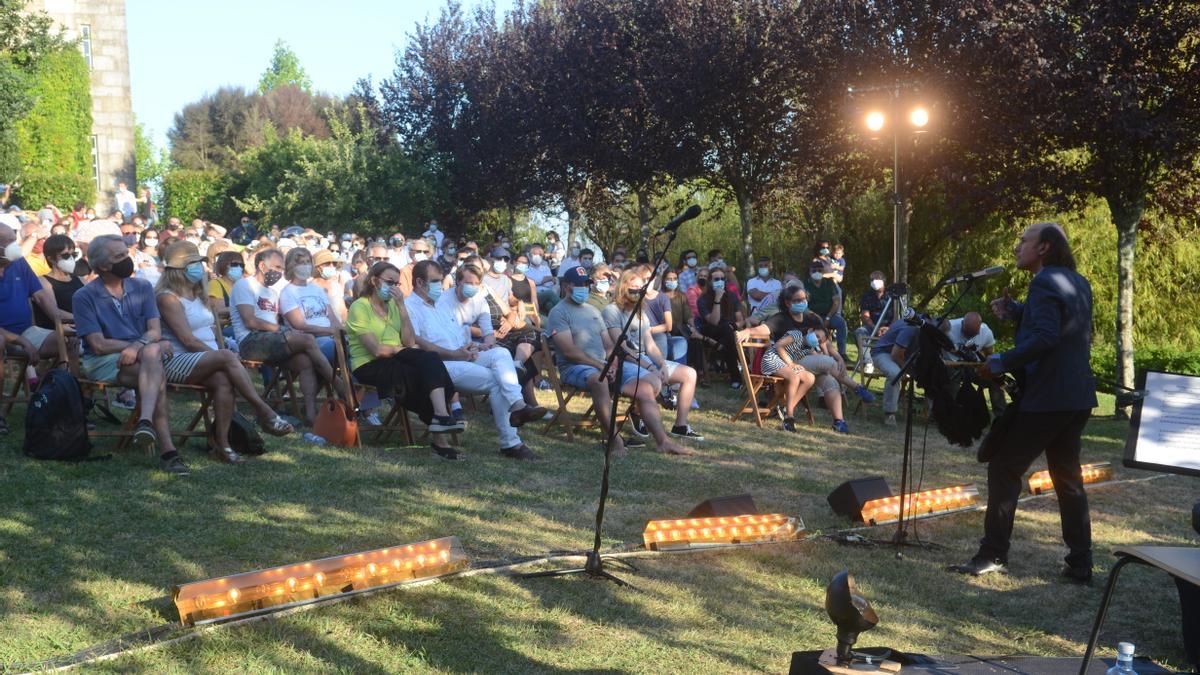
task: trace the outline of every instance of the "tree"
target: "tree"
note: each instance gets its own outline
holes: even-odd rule
[[[311,93],[312,87],[311,81],[299,61],[297,56],[283,40],[278,40],[275,45],[270,65],[260,78],[258,89],[259,94],[265,94],[281,86],[289,85],[294,86],[307,93]]]
[[[165,149],[157,148],[152,137],[152,133],[147,131],[144,125],[135,119],[134,134],[135,173],[139,184],[150,187],[157,201],[162,202],[163,179],[170,167],[170,159]]]

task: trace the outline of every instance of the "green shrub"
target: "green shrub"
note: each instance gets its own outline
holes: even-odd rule
[[[16,193],[14,202],[30,210],[38,210],[45,202],[51,202],[65,212],[78,202],[90,203],[94,201],[96,194],[96,187],[92,178],[77,173],[36,171],[28,171],[23,174]]]
[[[16,124],[18,148],[21,159],[22,173],[72,173],[80,175],[91,175],[91,133],[93,121],[91,111],[90,74],[85,59],[75,48],[67,47],[45,55],[39,60],[30,80],[29,94],[32,100],[32,105],[25,117]]]
[[[214,219],[225,201],[226,183],[225,177],[218,171],[189,170],[176,168],[168,171],[163,178],[164,207],[162,215],[178,217],[185,222],[195,218],[205,218]]]
[[[1140,372],[1146,370],[1153,370],[1193,375],[1200,375],[1200,351],[1184,351],[1171,346],[1137,346],[1135,350],[1135,371]],[[1091,367],[1098,376],[1111,380],[1115,379],[1115,350],[1112,345],[1094,345],[1091,355]]]

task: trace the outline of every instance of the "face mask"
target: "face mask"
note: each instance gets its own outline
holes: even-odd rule
[[[133,246],[137,244],[137,236],[134,234],[127,234],[121,236],[126,246]]]
[[[878,291],[883,289],[885,284],[883,280],[879,279],[873,279],[870,284],[872,289]]]
[[[541,265],[544,259],[542,255],[538,254],[533,254],[530,259],[531,263],[536,266]]]
[[[189,264],[186,268],[185,273],[188,280],[194,283],[198,283],[202,281],[204,277],[204,269],[202,263],[197,262]]]
[[[479,286],[471,284],[462,284],[462,290],[463,296],[467,298],[471,298],[475,296],[479,291]]]
[[[444,290],[440,281],[428,285],[427,290],[429,297],[436,302]]]
[[[304,264],[298,265],[293,269],[293,275],[296,279],[303,280],[307,280],[312,277],[313,267],[311,264]]]
[[[790,308],[791,312],[795,314],[802,314],[806,312],[808,308],[808,301],[800,301],[791,303]]]
[[[627,290],[627,295],[631,298],[636,298],[641,296],[644,292],[644,288],[631,288]]]
[[[689,267],[695,267],[698,263],[698,259],[694,257],[689,257],[686,262]]]
[[[678,288],[678,280],[668,280],[664,282],[664,287],[668,290],[673,291]]]
[[[515,265],[515,271],[520,274],[524,274],[528,271],[529,265],[525,263],[519,263]]]
[[[759,267],[757,270],[759,276],[765,278],[769,276],[769,269],[765,267]]]
[[[452,257],[456,256],[457,252],[457,247],[450,247],[446,249],[446,257]]]
[[[572,292],[571,297],[574,302],[578,304],[583,304],[587,300],[589,293],[587,287],[577,286],[572,288]]]
[[[492,265],[493,272],[500,274],[504,273],[507,269],[507,262],[503,260],[495,260]]]
[[[273,286],[279,282],[283,276],[283,272],[272,270],[264,272],[264,282],[266,286]]]
[[[580,261],[581,266],[582,266],[586,269],[590,269],[593,267],[594,263],[592,259],[585,259]]]
[[[573,248],[571,249],[570,250],[570,256],[574,258],[578,258],[579,254],[580,256],[581,249],[577,248]]]
[[[380,300],[387,302],[391,297],[391,286],[387,285],[381,285],[378,290],[377,294]]]
[[[428,260],[428,254],[421,252],[417,252],[419,253],[414,253],[412,258],[414,262],[420,262]]]
[[[814,282],[819,282],[823,277],[822,272],[814,272],[810,274],[810,279]]]
[[[230,266],[227,273],[228,277],[234,280],[240,280],[244,275],[244,267],[239,265],[240,266]]]
[[[708,285],[708,280],[704,278],[698,278],[697,283],[700,288],[704,288]]]
[[[336,277],[339,271],[333,266],[326,265],[322,267],[320,271],[322,278],[328,280]]]
[[[824,248],[824,247],[819,249],[819,254],[822,255],[827,255],[831,252],[829,248]]]
[[[709,264],[709,269],[725,269],[726,266],[724,260],[718,260]]]
[[[435,223],[430,223],[428,230],[432,232],[436,232],[438,229],[438,225]]]
[[[111,274],[121,279],[129,278],[134,273],[134,264],[132,258],[127,258],[111,266],[110,271]]]
[[[601,294],[606,294],[609,290],[611,286],[611,282],[607,281],[604,281],[595,283],[596,291]]]
[[[712,286],[714,290],[724,290],[726,283],[724,279],[718,279],[712,281]]]
[[[15,241],[5,247],[4,252],[4,256],[8,261],[13,262],[19,260],[22,256],[23,251],[19,243]]]
[[[145,239],[145,248],[156,248],[158,244],[158,239]]]
[[[57,268],[64,273],[69,275],[73,274],[76,265],[76,261],[73,257],[71,258],[58,260],[56,264]]]
[[[815,349],[820,347],[820,341],[816,333],[812,332],[805,335],[805,340],[809,347]]]

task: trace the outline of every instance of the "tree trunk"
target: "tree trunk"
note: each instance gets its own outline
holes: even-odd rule
[[[515,209],[510,205],[507,209],[508,227],[506,235],[507,234],[510,240],[514,239],[514,234],[516,223]]]
[[[752,226],[753,222],[753,208],[752,201],[749,195],[742,191],[738,191],[737,198],[742,234],[742,251],[745,263],[743,278],[749,279],[755,263],[753,248]]]
[[[570,194],[566,194],[563,198],[567,217],[568,228],[567,239],[567,245],[568,249],[575,244],[579,225],[579,210],[575,202],[574,195]]]
[[[648,189],[644,187],[640,187],[635,190],[637,202],[641,246],[647,249],[650,235],[650,222],[652,217],[651,197]]]
[[[1119,386],[1132,388],[1134,384],[1133,308],[1134,302],[1134,267],[1137,229],[1143,215],[1144,205],[1140,203],[1122,204],[1109,197],[1108,203],[1118,234],[1117,254],[1118,258],[1118,285],[1116,323],[1116,379]],[[1128,417],[1128,407],[1116,410],[1118,417]]]

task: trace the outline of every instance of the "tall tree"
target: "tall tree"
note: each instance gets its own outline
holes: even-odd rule
[[[311,93],[312,89],[311,81],[294,51],[282,40],[278,40],[275,45],[271,62],[260,78],[258,92],[264,94],[282,86],[289,85],[297,87],[307,93]]]

